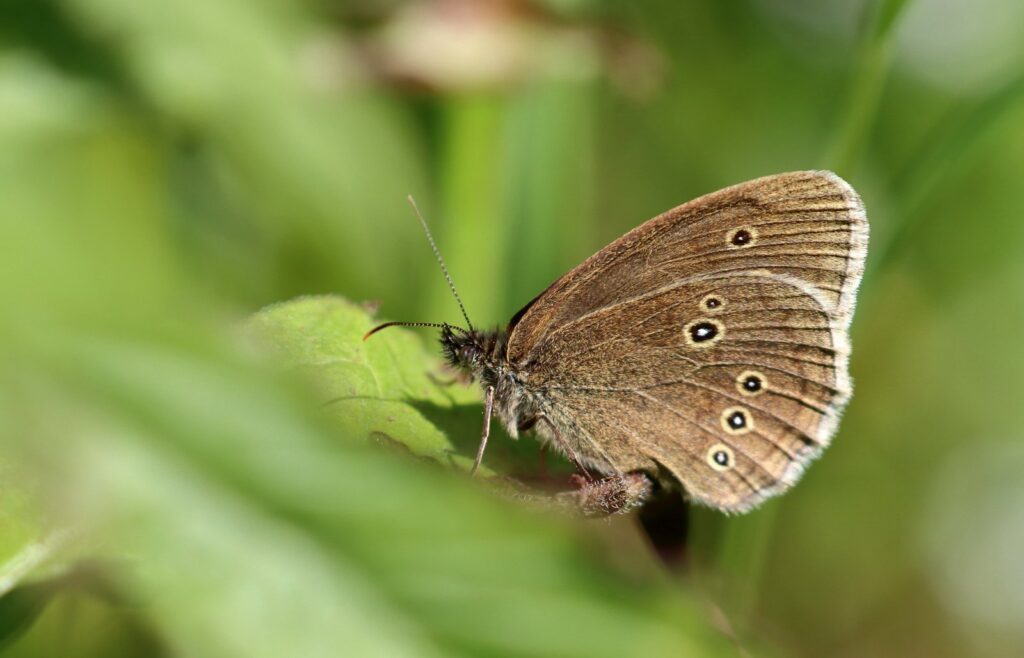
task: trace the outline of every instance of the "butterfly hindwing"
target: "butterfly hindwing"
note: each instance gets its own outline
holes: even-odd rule
[[[744,510],[795,482],[805,464],[827,444],[849,394],[847,329],[866,248],[866,222],[859,200],[847,184],[828,172],[800,172],[760,179],[704,197],[655,218],[606,247],[554,284],[517,317],[509,338],[508,359],[527,375],[527,384],[543,401],[545,412],[590,463],[605,471],[656,470],[669,473],[697,500],[725,510]]]
[[[795,480],[802,465],[817,455],[828,441],[837,411],[849,395],[845,366],[846,355],[821,298],[803,283],[779,275],[754,273],[712,276],[690,281],[573,322],[565,332],[554,332],[548,350],[538,352],[535,371],[552,375],[530,383],[541,388],[557,419],[574,423],[573,433],[598,448],[598,466],[618,472],[660,466],[683,484],[692,497],[726,509],[743,509]],[[598,336],[608,326],[628,321],[638,328],[625,337],[583,342],[559,340],[559,336]],[[712,466],[716,451],[724,452],[723,463]]]

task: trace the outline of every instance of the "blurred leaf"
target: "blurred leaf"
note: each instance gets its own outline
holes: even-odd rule
[[[0,294],[6,302],[0,312],[0,332],[11,326],[32,333],[38,326],[64,322],[106,324],[132,316],[144,324],[201,297],[202,285],[184,286],[189,294],[180,296],[177,284],[187,279],[168,234],[163,184],[160,178],[162,159],[145,127],[101,89],[71,79],[27,56],[0,56],[0,219],[0,242],[4,250],[0,263]],[[0,354],[17,346],[0,340]]]
[[[25,485],[17,470],[12,467],[13,457],[5,453],[0,459],[0,596],[19,582],[23,572],[27,549],[41,533],[41,524],[37,501]]]
[[[492,496],[472,482],[372,447],[341,442],[308,400],[274,376],[207,340],[50,339],[36,354],[50,385],[32,388],[14,414],[39,419],[60,416],[61,424],[30,423],[39,430],[20,439],[24,445],[48,445],[46,469],[79,518],[92,520],[99,532],[133,560],[122,581],[146,603],[143,612],[177,652],[187,655],[247,656],[426,655],[732,655],[731,643],[714,629],[696,604],[669,583],[625,578],[597,560],[563,519],[543,519]],[[336,371],[339,377],[367,381],[354,366]],[[308,319],[322,299],[296,302]],[[341,327],[352,308],[334,300]],[[366,358],[371,365],[394,346],[390,342]],[[279,310],[299,328],[303,312],[287,313]],[[307,343],[311,357],[325,352]]]
[[[28,480],[26,468],[14,468],[16,461],[6,440],[0,458],[0,650],[28,629],[59,589],[58,581],[72,558],[66,549],[69,533],[62,530],[46,531],[38,491]],[[0,424],[0,436],[4,436],[9,428]]]
[[[1005,495],[956,511],[933,492],[949,490],[948,470],[988,482],[971,457],[992,451],[994,463],[1008,463],[1022,437],[1024,242],[1019,174],[1024,166],[1019,1],[952,2],[772,0],[622,3],[558,0],[554,27],[567,39],[556,49],[531,48],[530,60],[562,75],[465,93],[373,76],[375,36],[417,3],[237,0],[142,3],[133,0],[0,0],[0,564],[10,599],[0,601],[5,629],[31,627],[4,653],[23,658],[180,655],[455,654],[713,654],[732,651],[711,626],[752,628],[800,656],[1004,657],[1021,635],[998,620],[1014,617],[1013,541],[967,528],[964,554],[1011,556],[955,575],[976,593],[975,617],[934,567],[962,554],[941,543],[921,554],[929,518],[946,519],[954,535],[966,517],[1010,533],[1016,508]],[[864,196],[872,223],[871,269],[858,304],[852,367],[858,389],[834,444],[792,493],[741,519],[698,510],[686,517],[685,583],[665,583],[629,519],[589,525],[533,517],[463,474],[482,424],[478,386],[437,386],[428,375],[442,375],[430,333],[395,329],[361,342],[372,320],[359,306],[335,299],[301,300],[259,313],[242,331],[225,331],[270,301],[335,290],[352,299],[377,298],[393,319],[455,320],[457,312],[404,199],[412,191],[421,202],[477,323],[502,321],[561,271],[646,218],[689,198],[754,176],[815,165],[823,149]],[[73,555],[117,557],[116,602],[67,586],[33,617]],[[521,479],[536,469],[536,441],[510,441],[498,433],[484,461]],[[628,79],[661,81],[648,95],[626,97],[571,54],[583,46]],[[69,519],[91,531],[36,567],[12,569]],[[480,2],[433,2],[444,36],[456,34]],[[240,333],[272,342],[289,372],[268,372],[266,353],[240,355]],[[661,71],[621,50],[622,36],[657,50]],[[482,39],[477,69],[507,56],[499,39]],[[528,22],[539,18],[531,3],[504,3]],[[713,598],[713,625],[693,599],[695,591]],[[965,71],[984,84],[963,87]]]
[[[375,324],[364,310],[339,297],[309,297],[268,307],[255,315],[249,322],[249,328],[259,336],[269,339],[288,363],[313,379],[324,397],[320,400],[346,436],[375,438],[382,441],[402,443],[416,454],[447,462],[456,452],[449,438],[425,418],[416,408],[429,406],[442,410],[478,402],[479,398],[471,388],[455,386],[441,387],[428,375],[433,371],[438,379],[447,379],[449,374],[442,371],[436,358],[429,356],[417,338],[401,328],[391,328],[364,342],[363,337]]]
[[[85,560],[71,566],[66,565],[50,576],[25,582],[23,577],[38,570],[39,564],[52,559],[65,542],[66,533],[56,533],[46,541],[27,547],[25,551],[7,564],[0,566],[0,587],[4,588],[0,600],[0,651],[10,645],[28,630],[56,599],[65,594],[85,594],[97,600],[107,603],[124,603],[120,594],[113,589],[106,577],[107,567],[98,562]],[[16,580],[23,581],[8,591]]]
[[[42,541],[26,543],[21,549],[0,565],[0,649],[11,643],[28,629],[49,603],[62,589],[66,580],[65,574],[39,579],[45,568],[52,572],[54,567],[64,566],[55,562],[67,542],[67,532],[59,531],[53,533]],[[9,541],[22,524],[37,525],[38,519],[14,519],[24,513],[17,496],[11,496],[9,490],[1,502],[0,517],[8,522],[1,525],[2,539]]]
[[[126,595],[111,578],[115,565],[92,561],[84,561],[54,576],[22,585],[0,600],[0,650],[6,658],[19,658],[33,656],[72,655],[76,658],[106,658],[113,655],[122,658],[158,658],[169,654],[163,644],[139,614],[140,606]]]
[[[364,341],[363,336],[378,323],[362,308],[339,297],[306,297],[269,307],[256,314],[247,325],[252,335],[270,340],[286,363],[313,381],[321,402],[344,436],[371,441],[391,447],[402,446],[413,453],[443,464],[469,469],[481,434],[482,416],[479,386],[448,383],[454,374],[443,367],[437,357],[427,351],[418,337],[401,327],[390,328]],[[501,471],[531,470],[536,461],[536,442],[513,442],[506,437],[494,421],[495,439],[490,443],[485,464],[501,465]]]
[[[0,597],[0,651],[7,647],[25,632],[42,612],[58,591],[51,583],[43,582],[19,587]]]
[[[412,224],[404,197],[425,187],[408,116],[383,95],[359,85],[347,75],[352,67],[343,33],[317,24],[301,3],[187,0],[171,3],[140,3],[133,0],[69,0],[68,11],[88,32],[103,35],[124,61],[127,74],[152,112],[147,118],[162,128],[172,146],[190,145],[215,185],[217,204],[179,209],[181,223],[200,235],[201,248],[234,254],[236,260],[218,263],[218,270],[233,266],[243,271],[230,273],[236,280],[262,271],[266,286],[256,299],[280,299],[294,294],[330,290],[341,280],[358,296],[388,292],[399,298],[404,278],[393,274],[415,272],[401,259],[389,260],[380,248],[383,236],[397,237],[397,244],[419,240],[414,231],[398,231]],[[379,254],[374,260],[344,257],[354,253]]]

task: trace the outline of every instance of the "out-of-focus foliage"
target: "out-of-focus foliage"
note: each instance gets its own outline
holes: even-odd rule
[[[0,0],[0,649],[17,656],[500,655],[604,655],[1007,656],[1024,644],[1024,478],[1024,201],[1024,6],[1014,0],[739,0],[606,2],[595,0],[274,1]],[[793,491],[744,518],[692,511],[685,559],[676,572],[662,567],[635,523],[584,523],[523,510],[464,476],[480,429],[479,393],[443,384],[432,342],[395,328],[362,343],[375,299],[382,319],[458,321],[458,312],[404,197],[418,197],[476,325],[501,323],[566,269],[649,216],[703,193],[758,175],[817,167],[833,167],[862,193],[873,228],[868,268],[853,329],[855,395],[834,444]],[[538,461],[535,444],[498,435],[485,460],[495,473],[528,477]]]
[[[370,342],[361,339],[375,325],[363,310],[340,298],[313,297],[271,306],[256,314],[249,323],[255,338],[272,342],[287,363],[309,377],[322,395],[321,401],[346,435],[362,438],[376,437],[390,445],[404,446],[421,456],[436,460],[454,458],[455,451],[450,439],[430,424],[417,408],[439,408],[438,414],[450,415],[456,403],[469,404],[476,402],[476,396],[466,387],[443,387],[435,382],[448,376],[439,370],[435,355],[428,355],[420,341],[403,330],[390,330]],[[438,373],[432,382],[431,369]]]
[[[364,335],[377,324],[366,310],[335,296],[305,298],[264,308],[249,320],[249,337],[274,348],[284,364],[301,374],[311,385],[325,411],[345,436],[394,448],[448,467],[465,470],[471,465],[478,443],[482,420],[478,390],[452,378],[449,371],[443,370],[437,353],[425,350],[421,341],[403,329],[389,329],[370,340],[363,340]],[[536,469],[536,454],[526,442],[514,443],[498,435],[487,454],[487,464],[500,466],[501,474],[526,473]],[[481,475],[488,475],[488,466],[482,467]]]
[[[41,426],[34,439],[64,454],[63,459],[39,458],[61,471],[52,484],[75,498],[64,501],[64,523],[100,533],[106,544],[96,552],[111,557],[105,571],[129,600],[111,601],[119,613],[141,617],[163,651],[185,655],[283,656],[382,655],[620,655],[633,649],[656,655],[733,655],[729,642],[705,622],[700,607],[659,577],[633,582],[602,569],[577,534],[553,521],[527,514],[441,471],[370,446],[344,443],[294,390],[221,345],[187,338],[152,340],[75,339],[47,341],[42,391],[27,391],[18,416]],[[73,624],[62,638],[30,637],[27,642],[79,652],[92,633]],[[85,518],[100,529],[81,527]]]

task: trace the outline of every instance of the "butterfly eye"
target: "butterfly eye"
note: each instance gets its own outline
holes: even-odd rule
[[[732,467],[734,460],[734,456],[731,449],[723,444],[719,443],[714,445],[708,450],[706,458],[707,463],[716,471],[725,471]]]
[[[721,339],[723,332],[723,326],[719,322],[706,319],[702,319],[688,324],[684,327],[684,333],[688,343],[694,346],[701,347],[709,346]]]
[[[767,387],[767,381],[765,377],[762,373],[754,371],[745,371],[738,376],[736,381],[739,392],[744,395],[749,396],[754,396],[763,392]]]
[[[721,309],[724,305],[724,301],[721,297],[714,295],[707,295],[701,302],[701,307],[711,311],[716,311]]]
[[[728,239],[729,243],[735,247],[746,247],[751,245],[754,243],[756,236],[755,230],[751,227],[745,227],[734,231],[730,234]]]
[[[735,435],[745,434],[753,430],[753,421],[748,411],[741,407],[730,407],[723,412],[721,416],[722,427],[727,433]]]

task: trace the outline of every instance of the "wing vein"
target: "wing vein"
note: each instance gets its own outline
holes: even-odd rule
[[[717,442],[724,443],[736,453],[742,454],[746,459],[767,475],[769,481],[773,483],[778,480],[767,468],[763,466],[739,445],[713,431],[708,429],[701,424],[686,417],[661,400],[637,389],[634,393],[661,406],[682,420],[696,427],[709,435]],[[737,468],[732,469],[754,493],[760,489],[752,484],[747,476]],[[690,451],[695,458],[702,459],[702,457]]]

